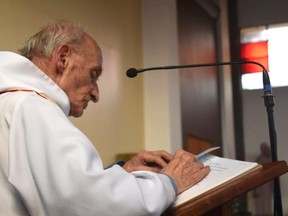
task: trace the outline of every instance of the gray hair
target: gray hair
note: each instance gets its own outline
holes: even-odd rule
[[[19,53],[25,57],[31,60],[34,56],[45,57],[50,57],[55,49],[60,46],[64,44],[68,44],[73,45],[79,44],[84,41],[84,40],[88,35],[80,26],[75,24],[68,21],[60,21],[55,23],[46,25],[37,33],[27,40],[23,47],[19,49]]]

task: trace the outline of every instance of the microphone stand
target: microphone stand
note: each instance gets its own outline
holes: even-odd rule
[[[136,77],[138,73],[141,73],[146,71],[159,70],[165,70],[185,68],[207,67],[212,66],[234,65],[237,64],[255,64],[263,69],[263,85],[264,93],[263,97],[264,99],[264,103],[266,107],[268,117],[268,121],[270,141],[272,160],[272,162],[276,162],[278,160],[277,151],[277,139],[274,121],[274,112],[273,108],[275,103],[274,102],[274,97],[272,94],[272,90],[268,73],[265,67],[261,64],[257,62],[253,61],[241,61],[237,62],[229,62],[211,63],[203,64],[181,65],[168,66],[158,67],[154,67],[139,69],[131,68],[127,70],[126,75],[131,78]],[[281,191],[279,177],[274,179],[274,216],[283,216],[282,204]]]
[[[272,94],[269,77],[267,71],[263,69],[263,76],[264,94],[263,99],[264,97],[264,105],[265,103],[268,118],[268,122],[270,138],[272,161],[274,162],[278,161],[277,150],[277,138],[274,121],[274,112],[273,108],[275,103],[274,102],[274,97]],[[281,194],[280,181],[279,177],[274,178],[274,215],[277,216],[281,216],[283,215],[282,204]]]

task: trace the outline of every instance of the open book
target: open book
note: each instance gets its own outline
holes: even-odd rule
[[[211,170],[209,174],[205,178],[195,185],[177,196],[176,200],[172,206],[177,206],[195,198],[200,195],[213,189],[238,177],[261,167],[261,165],[255,162],[240,161],[238,160],[224,158],[208,154],[210,152],[220,147],[215,147],[205,151],[197,156],[197,161],[203,162],[205,165],[209,165]]]

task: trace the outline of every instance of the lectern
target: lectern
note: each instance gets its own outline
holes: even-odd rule
[[[262,164],[261,168],[242,176],[239,178],[230,181],[216,188],[173,208],[172,207],[162,214],[162,216],[179,216],[208,215],[223,215],[223,206],[228,202],[239,196],[248,192],[263,184],[264,184],[282,175],[288,171],[288,167],[286,161],[271,162],[273,163]]]

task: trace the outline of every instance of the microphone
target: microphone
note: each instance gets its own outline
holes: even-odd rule
[[[129,78],[133,78],[137,76],[138,72],[138,70],[134,68],[131,68],[127,70],[126,74]]]
[[[257,62],[253,61],[240,61],[236,62],[223,62],[213,63],[199,64],[181,65],[177,65],[157,67],[142,68],[142,69],[131,68],[127,70],[126,75],[130,78],[135,78],[138,74],[146,71],[161,70],[179,69],[184,68],[208,67],[212,66],[235,65],[240,64],[238,65],[247,64],[253,64],[257,65],[262,68],[263,72],[263,89],[264,93],[263,97],[264,99],[264,103],[266,107],[268,118],[270,141],[272,160],[273,162],[277,161],[277,140],[274,122],[273,110],[274,102],[274,97],[272,94],[272,89],[268,72],[265,67],[261,64]],[[274,181],[274,215],[283,215],[282,211],[282,202],[280,185],[279,176]]]

